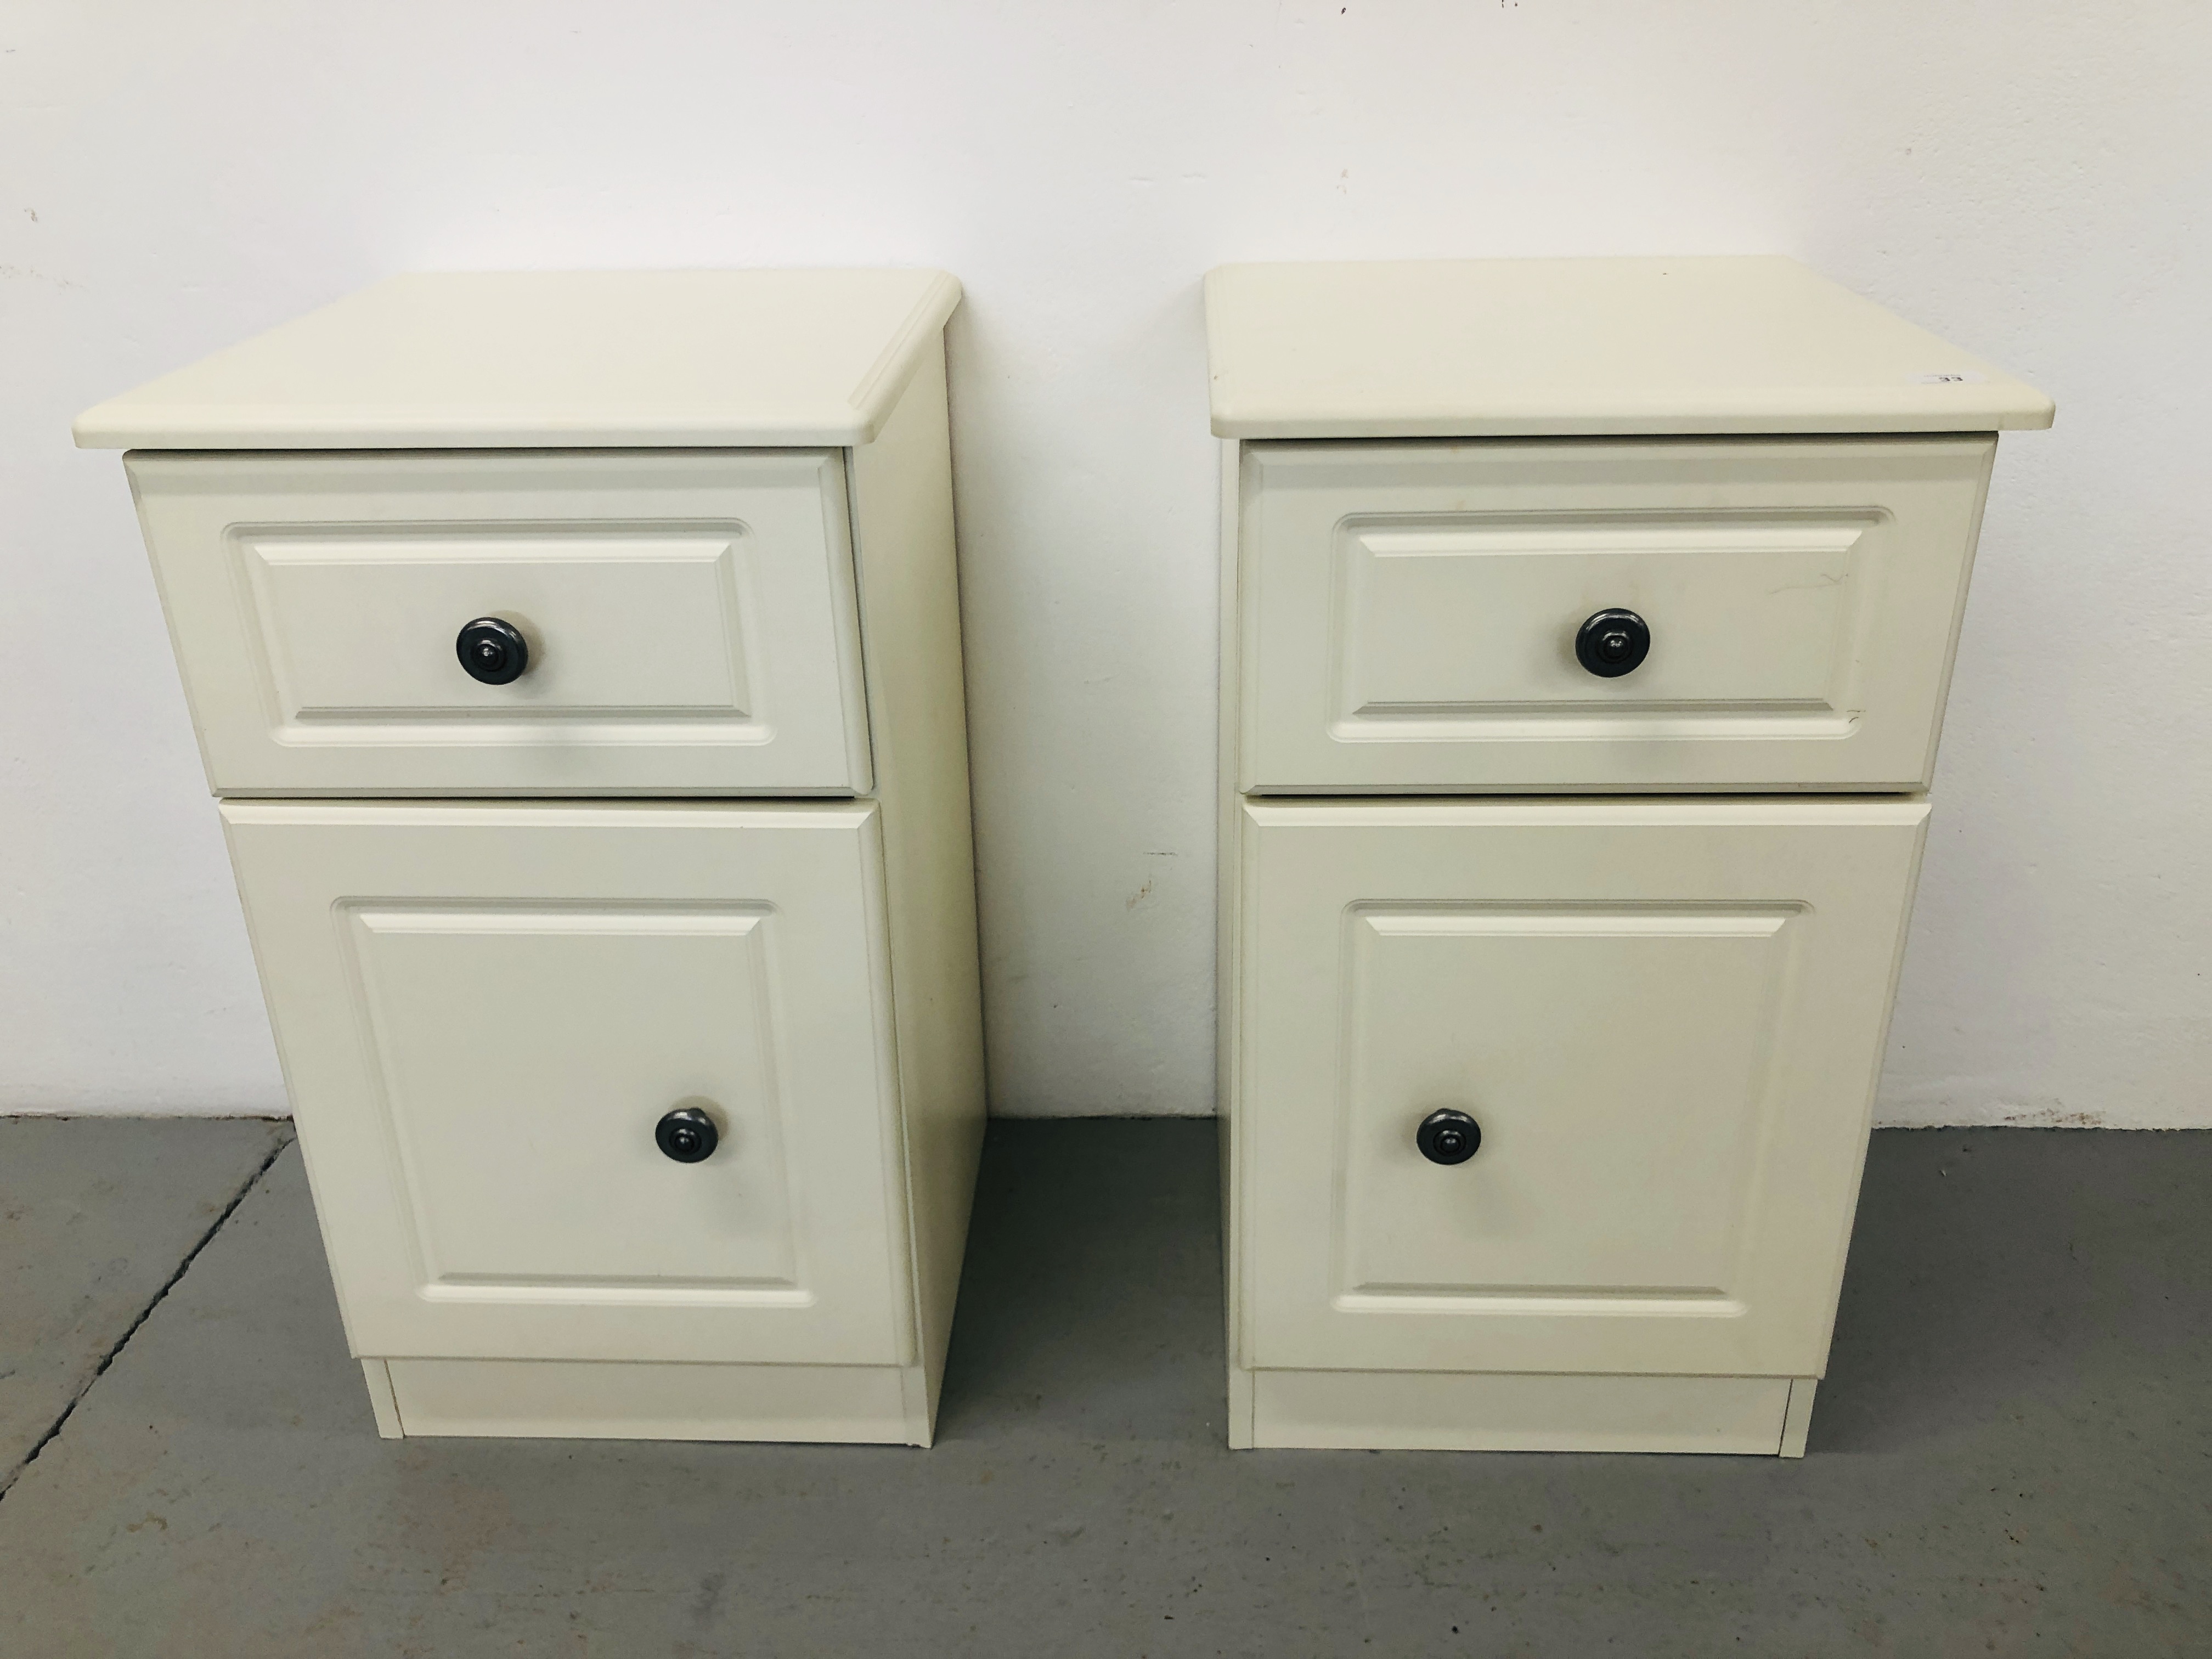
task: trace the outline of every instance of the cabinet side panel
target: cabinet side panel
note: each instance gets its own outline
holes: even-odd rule
[[[1799,1379],[1804,1395],[1801,1408],[1808,1422],[1813,1384],[1825,1376],[1870,1139],[1883,1064],[1878,1059],[1863,1087],[1855,1153],[1848,1166],[1848,1185],[1840,1208],[1841,1221],[1823,1270],[1825,1300],[1819,1327],[1823,1334],[1816,1362],[1807,1368],[1811,1376]],[[1920,875],[1923,865],[1930,806],[1925,795],[1913,798],[1912,803],[1922,808],[1905,878],[1902,902],[1895,911],[1885,987],[1873,1047],[1874,1054],[1886,1057]]]
[[[985,1108],[974,862],[945,362],[941,341],[924,359],[876,442],[852,451],[851,478],[868,703],[884,848],[894,1018],[911,1202],[922,1355],[933,1415],[963,1255]]]
[[[360,1361],[370,1400],[378,1437],[387,1439],[403,1438],[404,1435],[387,1363],[381,1359],[367,1358]]]
[[[1779,1453],[1783,1458],[1801,1459],[1806,1455],[1811,1414],[1817,1380],[1810,1377],[1792,1378]]]
[[[1996,441],[1992,434],[1984,452],[1966,544],[1966,554],[1957,572],[1957,587],[1951,604],[1950,625],[1937,686],[1935,713],[1929,734],[1927,751],[1922,763],[1921,777],[1933,781],[1936,760],[1948,712],[1948,697],[1967,598],[1985,513],[1989,485],[1993,475]]]
[[[1237,1368],[1244,1363],[1238,1333],[1241,1301],[1237,1169],[1240,953],[1237,945],[1239,915],[1238,721],[1240,718],[1238,580],[1242,445],[1231,439],[1219,444],[1220,494],[1216,928],[1217,1077],[1216,1109],[1218,1120],[1227,1362],[1231,1371],[1232,1443],[1236,1443],[1237,1402],[1242,1399],[1249,1419],[1249,1378],[1240,1395]]]

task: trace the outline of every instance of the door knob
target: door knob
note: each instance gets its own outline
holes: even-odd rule
[[[1632,611],[1615,608],[1595,612],[1582,623],[1575,640],[1576,654],[1582,665],[1595,676],[1615,678],[1632,672],[1644,661],[1651,645],[1650,629],[1644,619]]]
[[[514,625],[497,617],[483,617],[470,622],[460,629],[456,642],[457,656],[465,671],[478,682],[493,685],[508,684],[521,676],[528,666],[529,652],[526,638]]]
[[[1425,1158],[1439,1165],[1454,1165],[1466,1162],[1478,1152],[1482,1138],[1480,1126],[1471,1115],[1448,1108],[1433,1112],[1421,1121],[1417,1131],[1417,1146]]]
[[[659,1119],[655,1127],[655,1140],[660,1150],[671,1159],[683,1164],[696,1164],[712,1156],[719,1142],[719,1132],[711,1116],[696,1107],[683,1107],[670,1110]]]

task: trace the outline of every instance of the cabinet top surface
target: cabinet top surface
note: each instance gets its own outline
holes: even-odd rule
[[[1990,431],[2051,425],[2054,406],[2041,392],[1786,258],[1762,256],[1244,264],[1214,269],[1205,283],[1213,432],[1242,439]]]
[[[288,448],[848,446],[872,442],[917,363],[961,297],[957,281],[939,270],[842,269],[419,274],[396,276],[94,407],[74,423],[79,447],[125,448]]]

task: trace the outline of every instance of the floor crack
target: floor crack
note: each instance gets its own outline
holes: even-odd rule
[[[79,1387],[56,1419],[19,1463],[0,1478],[0,1501],[3,1501],[17,1480],[60,1433],[75,1410],[145,1322],[286,1149],[292,1146],[296,1136],[287,1127],[277,1142],[246,1179],[166,1279],[104,1355],[90,1376]]]

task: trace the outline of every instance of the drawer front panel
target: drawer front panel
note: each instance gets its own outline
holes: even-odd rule
[[[1239,588],[1243,609],[1243,787],[1258,792],[1852,787],[1908,789],[1926,781],[1993,443],[1985,440],[1911,440],[1784,442],[1247,445]],[[1576,649],[1585,621],[1613,610],[1629,611],[1649,635],[1645,653],[1625,673],[1593,672]]]
[[[1920,803],[1554,803],[1246,806],[1237,1139],[1249,1364],[1261,1367],[1814,1375],[1823,1362],[1925,808]],[[1459,1164],[1432,1163],[1419,1149],[1419,1125],[1438,1110],[1465,1112],[1480,1126],[1479,1150]]]
[[[132,456],[132,474],[214,787],[224,793],[858,793],[870,783],[842,459],[834,451],[659,454]],[[526,643],[527,667],[507,684],[485,684],[464,670],[455,647],[462,625],[489,616],[509,623]]]
[[[838,1364],[902,1364],[903,1210],[884,1014],[877,823],[873,807],[627,808],[232,805],[225,815],[331,1256],[356,1350],[371,1355]],[[655,1126],[672,1109],[705,1113],[719,1139],[702,1162],[676,1162],[656,1142]]]

